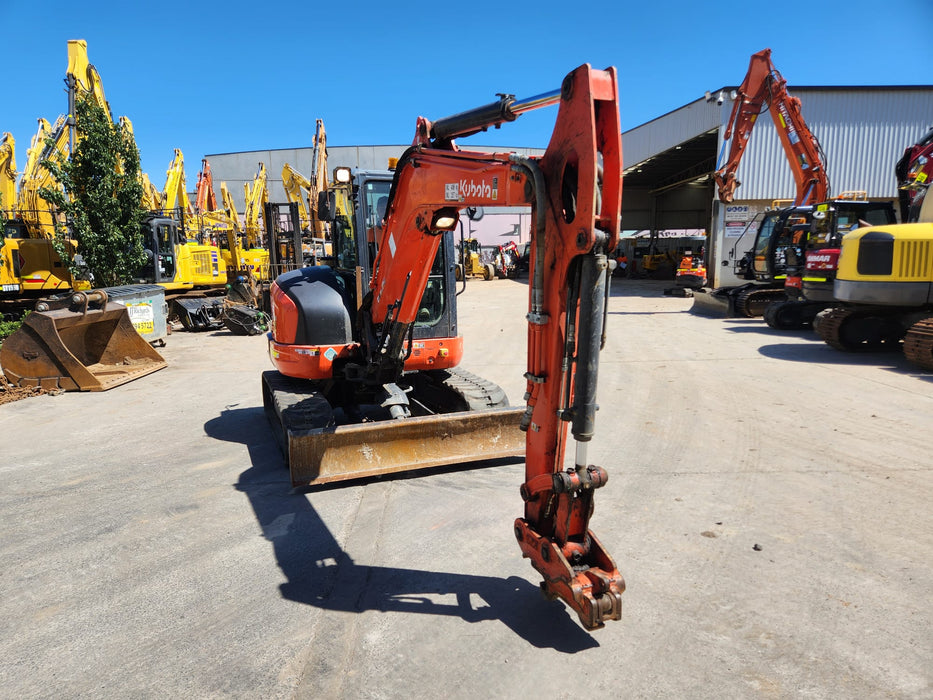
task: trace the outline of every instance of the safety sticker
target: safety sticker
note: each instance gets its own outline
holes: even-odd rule
[[[153,333],[155,329],[153,309],[151,303],[145,302],[132,304],[132,303],[126,305],[130,318],[132,324],[140,334]]]

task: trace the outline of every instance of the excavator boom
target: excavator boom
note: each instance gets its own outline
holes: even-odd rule
[[[752,55],[746,76],[738,90],[724,137],[724,143],[730,141],[728,159],[714,174],[721,202],[728,203],[733,201],[736,188],[741,184],[735,177],[753,128],[764,107],[769,110],[794,178],[797,190],[795,206],[807,205],[826,200],[829,192],[829,185],[818,142],[807,126],[802,116],[800,100],[788,94],[785,80],[771,62],[771,49],[765,49]]]
[[[15,140],[10,132],[5,132],[0,140],[0,213],[5,218],[11,217],[16,207],[16,182],[17,176],[15,156]]]

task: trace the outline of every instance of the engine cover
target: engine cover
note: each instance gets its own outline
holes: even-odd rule
[[[276,284],[295,305],[297,311],[295,345],[344,345],[353,341],[353,329],[350,314],[351,301],[343,280],[334,270],[327,266],[312,266],[285,273],[277,278]]]

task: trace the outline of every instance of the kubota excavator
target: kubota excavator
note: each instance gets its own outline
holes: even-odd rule
[[[276,370],[263,375],[264,404],[288,457],[294,481],[307,484],[514,454],[517,433],[525,431],[524,515],[513,523],[521,551],[542,575],[544,594],[565,600],[589,630],[620,617],[624,582],[611,557],[588,528],[595,490],[607,482],[605,469],[587,463],[587,446],[594,433],[597,372],[608,294],[608,257],[618,241],[621,201],[621,141],[615,69],[594,70],[585,64],[567,75],[560,90],[519,101],[507,94],[494,103],[437,121],[418,120],[414,143],[398,161],[388,194],[385,219],[376,221],[376,255],[369,280],[360,265],[352,272],[326,266],[307,267],[282,275],[273,286],[273,325],[269,350]],[[532,205],[534,224],[530,274],[526,408],[520,412],[506,409],[469,410],[478,383],[453,372],[462,355],[462,337],[418,337],[418,321],[431,280],[452,272],[452,254],[437,266],[437,253],[467,207]],[[560,106],[550,144],[541,158],[460,150],[454,140],[513,120],[526,111],[557,102]],[[564,469],[568,422],[576,442],[574,467]],[[379,420],[353,425],[339,424],[365,416]],[[444,304],[454,303],[446,287]]]
[[[751,251],[736,259],[736,274],[743,279],[754,280],[740,286],[695,289],[693,310],[731,316],[759,316],[771,301],[784,299],[785,272],[762,274],[761,251],[780,250],[771,244],[769,237],[783,230],[782,221],[808,212],[812,205],[826,200],[829,192],[829,182],[824,168],[820,145],[803,120],[800,99],[788,94],[785,79],[771,62],[771,49],[765,49],[752,55],[747,73],[737,92],[724,136],[723,151],[729,141],[729,158],[714,174],[720,202],[731,203],[740,184],[735,176],[743,157],[753,128],[764,108],[769,110],[796,184],[793,213],[770,210],[763,215],[755,231],[756,239]],[[765,262],[770,267],[783,267],[783,260],[776,259]]]

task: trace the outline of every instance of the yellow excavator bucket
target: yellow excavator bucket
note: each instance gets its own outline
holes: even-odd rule
[[[134,329],[126,306],[108,300],[108,294],[102,290],[72,293],[68,298],[39,301],[35,310],[26,316],[21,327],[0,345],[0,366],[10,383],[25,387],[38,386],[47,390],[84,391],[103,391],[166,367],[165,359]]]

